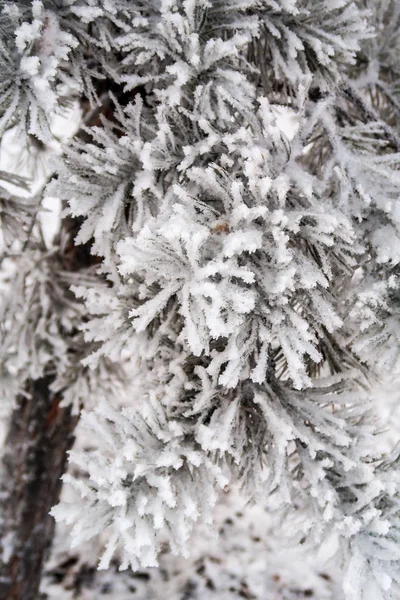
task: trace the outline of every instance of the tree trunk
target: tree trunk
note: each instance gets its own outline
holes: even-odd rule
[[[52,379],[45,377],[29,383],[28,395],[18,398],[17,405],[12,415],[4,452],[1,482],[0,548],[2,552],[0,566],[0,600],[37,600],[39,596],[39,589],[43,565],[53,537],[55,524],[53,519],[48,512],[58,501],[62,484],[60,478],[66,467],[67,451],[72,447],[74,430],[79,417],[71,415],[71,408],[60,408],[60,396],[51,392],[49,388]]]

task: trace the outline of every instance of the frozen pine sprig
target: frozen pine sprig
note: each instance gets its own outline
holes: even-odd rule
[[[1,306],[1,314],[3,326],[2,359],[9,370],[21,376],[23,381],[30,377],[37,379],[56,370],[60,373],[67,367],[68,359],[69,338],[78,332],[78,328],[83,316],[83,308],[70,291],[71,280],[56,252],[45,252],[42,248],[36,247],[18,257],[17,268],[3,296]]]
[[[350,70],[353,85],[360,91],[365,92],[365,98],[369,106],[373,108],[387,124],[397,129],[399,124],[400,108],[398,99],[399,87],[399,69],[400,47],[399,38],[397,34],[400,21],[400,15],[398,3],[394,0],[368,0],[363,3],[370,12],[370,21],[374,27],[374,35],[362,43],[359,59]]]
[[[0,66],[2,74],[0,84],[0,133],[16,125],[20,133],[31,134],[43,142],[53,138],[52,123],[55,114],[61,110],[65,102],[81,94],[94,106],[100,104],[99,95],[95,88],[95,82],[103,81],[107,76],[119,81],[117,61],[111,53],[116,47],[115,39],[118,33],[125,28],[135,10],[123,1],[119,2],[76,0],[36,0],[17,2],[1,0],[0,5],[0,27],[2,34],[0,45]]]
[[[383,260],[371,218],[378,212],[395,229],[396,212],[393,203],[398,185],[396,162],[382,122],[354,123],[354,107],[331,87],[333,79],[340,87],[342,66],[351,64],[367,28],[362,14],[351,3],[322,4],[313,12],[310,3],[233,3],[225,13],[217,2],[141,4],[130,29],[117,39],[124,57],[125,92],[139,90],[143,103],[131,126],[132,105],[126,104],[124,120],[128,140],[115,135],[116,120],[91,130],[94,143],[82,141],[70,164],[70,151],[60,171],[61,189],[73,174],[74,209],[84,218],[78,239],[93,240],[93,251],[108,258],[101,268],[109,283],[73,288],[91,315],[84,326],[86,342],[100,345],[84,362],[95,367],[102,356],[118,361],[125,355],[131,359],[139,392],[150,398],[169,423],[179,424],[208,466],[224,464],[252,497],[276,493],[290,510],[294,504],[308,507],[313,517],[303,519],[302,534],[314,531],[314,541],[321,544],[331,529],[356,548],[364,517],[351,514],[346,493],[361,481],[370,499],[377,475],[358,439],[370,440],[375,427],[364,425],[370,402],[360,393],[363,369],[354,354],[358,315],[350,311],[361,297],[356,271],[362,263],[376,278],[376,267],[394,260]],[[104,475],[106,461],[100,444],[95,462],[86,463],[84,454],[76,459],[90,479],[81,489],[95,515],[86,521],[75,508],[58,508],[60,517],[73,520],[76,540],[90,538],[111,524],[111,541],[106,558],[119,551],[125,564],[154,564],[162,537],[152,508],[149,519],[136,500],[136,490]],[[258,73],[259,59],[247,46],[253,38],[261,48],[272,48],[276,61],[270,78],[290,86],[303,82],[297,99],[299,127],[291,141],[281,132],[271,100],[259,94],[265,71]],[[142,534],[124,539],[122,531],[142,527],[144,515],[150,550],[137,547]],[[314,377],[324,370],[344,375],[325,387]],[[130,194],[118,199],[114,191],[127,171]],[[118,434],[123,446],[138,435],[125,425],[126,432]],[[320,104],[313,101],[311,82],[322,87]],[[139,480],[152,507],[155,490]],[[118,418],[114,413],[106,430],[119,431]],[[172,546],[185,552],[185,539],[171,539]],[[180,480],[181,469],[167,471],[174,484]],[[349,107],[347,122],[336,105]],[[127,207],[137,212],[138,218],[127,220]],[[114,253],[106,253],[110,231]],[[185,449],[187,438],[179,434],[179,445]],[[119,146],[134,141],[133,152]],[[114,503],[115,484],[122,505]],[[180,523],[181,513],[167,517]],[[122,160],[125,171],[118,171],[117,160]],[[154,455],[163,451],[149,443]],[[159,505],[168,505],[159,491]],[[273,32],[264,25],[274,21]]]
[[[3,33],[0,49],[0,57],[2,72],[0,87],[0,102],[1,106],[0,133],[17,124],[21,132],[30,133],[44,142],[52,137],[50,127],[52,115],[56,109],[58,100],[56,88],[61,64],[68,59],[69,52],[78,45],[78,40],[69,32],[62,29],[56,14],[50,10],[46,10],[44,4],[39,0],[34,0],[19,7],[16,3],[0,2],[0,26]]]
[[[255,388],[247,380],[235,390],[221,395],[218,400],[209,396],[208,402],[202,392],[194,399],[193,406],[189,414],[201,415],[196,435],[203,448],[225,458],[235,475],[253,498],[260,498],[264,494],[279,494],[281,508],[285,505],[289,507],[304,494],[304,490],[312,491],[311,495],[315,502],[314,511],[333,515],[337,502],[336,494],[326,494],[326,476],[333,464],[340,464],[345,471],[358,464],[359,452],[352,449],[354,433],[352,429],[363,416],[367,405],[365,396],[347,393],[344,381],[338,377],[316,383],[314,387],[293,393],[292,388],[283,382],[278,382],[271,371],[267,382]],[[314,525],[314,533],[319,529]],[[255,447],[250,453],[250,446]]]
[[[2,381],[7,382],[14,395],[23,393],[29,379],[50,378],[52,391],[62,394],[61,405],[70,405],[77,414],[84,403],[88,407],[94,403],[100,393],[113,397],[123,389],[123,382],[126,377],[122,366],[113,364],[108,358],[102,357],[94,369],[88,369],[81,361],[98,348],[96,342],[88,346],[83,340],[83,334],[80,329],[87,310],[79,299],[69,289],[78,279],[81,283],[84,278],[68,271],[62,255],[55,250],[47,251],[38,245],[19,255],[10,273],[3,281],[4,287],[1,304],[0,365],[2,372]],[[85,280],[88,285],[92,279],[87,275]],[[13,259],[7,258],[8,263]]]
[[[293,504],[308,507],[312,516],[304,512],[296,531],[319,544],[329,534],[336,533],[344,556],[353,562],[358,560],[360,547],[365,556],[363,560],[374,564],[373,575],[377,576],[384,557],[372,557],[368,544],[377,537],[382,545],[388,526],[387,505],[396,506],[397,484],[393,474],[381,475],[382,466],[374,468],[374,457],[366,447],[373,425],[365,419],[365,397],[349,395],[338,379],[322,383],[319,388],[293,394],[290,388],[272,379],[255,393],[248,384],[241,387],[236,395],[230,393],[218,399],[207,393],[207,380],[197,367],[202,384],[194,395],[190,393],[177,416],[170,413],[178,388],[171,377],[133,408],[116,411],[104,402],[84,416],[84,426],[105,441],[99,448],[72,454],[71,459],[86,475],[87,479],[66,476],[65,480],[76,489],[86,507],[84,516],[78,505],[61,504],[52,510],[55,517],[72,525],[74,544],[92,537],[107,529],[108,544],[99,566],[106,567],[115,552],[122,562],[122,567],[154,566],[163,544],[168,543],[174,552],[186,553],[188,536],[195,522],[205,515],[210,519],[215,501],[215,486],[225,485],[231,479],[240,480],[252,497],[260,498],[271,492],[279,495],[281,512],[284,506],[291,513]],[[198,485],[202,486],[202,501],[196,491]],[[397,522],[394,518],[392,535],[396,536]],[[357,581],[360,594],[364,583]],[[184,373],[188,366],[181,362]]]
[[[319,448],[311,461],[304,447],[297,446],[300,462],[292,464],[297,481],[301,483],[297,490],[297,511],[290,512],[289,522],[292,533],[302,536],[302,543],[311,543],[311,547],[315,544],[328,539],[336,552],[336,556],[344,571],[343,587],[346,599],[361,600],[365,598],[391,598],[391,592],[398,589],[399,575],[399,506],[400,494],[398,467],[398,448],[389,456],[383,457],[370,446],[371,435],[376,431],[373,414],[368,408],[372,409],[372,400],[361,394],[347,396],[338,389],[334,393],[335,402],[332,406],[331,425],[338,424],[342,436],[333,445],[333,453],[327,446]],[[343,428],[339,424],[343,418]],[[311,511],[307,519],[307,510]],[[320,517],[315,521],[316,513]]]
[[[247,166],[251,189],[211,168],[188,170],[188,177],[193,180],[191,195],[181,186],[174,186],[171,215],[167,218],[163,215],[151,222],[134,238],[121,241],[117,249],[121,257],[120,270],[121,275],[145,278],[150,288],[141,287],[139,303],[130,313],[135,331],[143,331],[167,304],[170,298],[177,296],[179,311],[184,323],[182,338],[194,354],[209,353],[212,340],[220,339],[220,352],[214,356],[209,368],[219,376],[219,383],[227,387],[235,387],[239,380],[248,377],[259,383],[263,382],[269,348],[282,347],[290,375],[296,386],[306,385],[309,381],[304,360],[306,353],[317,363],[322,359],[317,348],[320,327],[332,332],[342,324],[335,308],[335,300],[326,291],[333,274],[341,265],[330,250],[334,246],[351,267],[354,261],[354,239],[351,225],[336,214],[322,214],[310,188],[306,197],[304,191],[290,187],[296,173],[281,174],[277,180],[256,175],[250,157]],[[311,249],[318,238],[321,267],[317,268]],[[189,202],[199,202],[199,213]],[[305,293],[302,300],[300,290]]]
[[[343,296],[349,311],[344,313],[354,351],[366,362],[380,370],[390,371],[396,368],[399,349],[397,271],[400,258],[398,249],[400,240],[398,192],[400,182],[398,167],[399,155],[394,132],[374,115],[369,122],[364,122],[367,109],[363,104],[363,100],[350,92],[350,97],[346,92],[345,99],[351,98],[350,112],[355,111],[355,116],[342,121],[341,127],[337,127],[335,116],[336,107],[331,106],[332,98],[324,100],[314,110],[314,115],[310,121],[314,122],[315,130],[310,136],[312,142],[310,152],[304,159],[312,168],[321,158],[320,151],[325,152],[326,160],[320,162],[324,193],[336,192],[343,212],[347,214],[359,233],[364,249],[360,254],[359,264]],[[379,356],[375,353],[379,347]]]
[[[146,139],[154,138],[152,120],[152,116],[144,109],[141,97],[137,95],[134,102],[127,105],[124,109],[116,103],[115,107],[114,122],[101,118],[101,124],[84,130],[90,141],[76,139],[67,147],[58,172],[58,178],[48,186],[47,193],[56,196],[68,204],[68,214],[74,217],[85,217],[76,240],[77,243],[85,243],[93,239],[92,252],[105,257],[108,262],[114,257],[116,243],[134,228],[139,229],[156,210],[160,192],[153,183],[152,173],[143,169],[141,155]]]
[[[366,597],[383,598],[392,597],[391,592],[398,589],[400,573],[399,569],[400,509],[400,485],[398,469],[398,447],[389,456],[374,463],[364,464],[364,471],[359,471],[358,477],[354,477],[352,469],[344,476],[341,494],[343,517],[342,559],[345,565],[344,590],[347,598],[351,600],[359,600]]]
[[[38,209],[38,203],[36,198],[25,198],[13,195],[0,185],[0,255],[7,252],[7,251],[17,239],[22,239],[27,236],[30,227]]]
[[[217,499],[216,487],[225,485],[227,481],[218,465],[203,453],[193,437],[190,424],[168,417],[158,398],[150,396],[139,406],[117,412],[102,400],[92,413],[83,414],[83,425],[100,435],[104,442],[102,448],[81,453],[73,452],[70,460],[89,474],[88,481],[74,479],[66,475],[64,479],[76,488],[85,507],[63,504],[53,508],[52,513],[57,520],[74,524],[72,533],[75,544],[91,538],[109,528],[109,539],[104,553],[100,561],[100,568],[107,568],[114,553],[118,550],[122,559],[121,568],[157,566],[157,554],[163,541],[169,543],[173,553],[188,554],[190,533],[194,523],[199,520],[210,522],[212,509]]]
[[[71,524],[75,544],[108,531],[108,543],[100,565],[105,568],[115,554],[125,568],[154,565],[165,541],[176,552],[187,553],[191,531],[198,520],[210,521],[218,490],[228,480],[239,482],[249,498],[275,500],[282,515],[297,522],[296,537],[320,545],[332,534],[338,536],[343,559],[349,564],[344,586],[348,599],[366,599],[369,577],[385,600],[398,579],[398,461],[373,452],[377,430],[368,379],[398,367],[400,340],[398,322],[399,206],[399,147],[396,126],[396,49],[382,47],[382,33],[371,39],[371,22],[387,23],[393,4],[384,0],[369,14],[364,2],[295,0],[157,0],[133,2],[100,0],[34,0],[3,7],[1,55],[7,71],[3,88],[3,127],[17,126],[38,137],[48,136],[51,116],[59,105],[80,96],[84,122],[75,138],[62,148],[46,199],[60,198],[73,240],[71,253],[93,254],[91,271],[65,272],[66,247],[46,253],[35,245],[35,227],[17,264],[12,296],[7,296],[1,350],[3,380],[7,385],[13,371],[21,391],[27,379],[51,374],[51,389],[77,410],[86,402],[83,424],[98,435],[94,447],[70,455],[81,474],[66,477],[81,497],[75,504],[55,507],[54,516]],[[3,203],[7,236],[26,234],[28,209],[7,197]],[[297,126],[288,134],[281,125],[282,108],[282,104]],[[127,409],[113,408],[123,384]]]
[[[259,6],[260,34],[252,45],[256,62],[260,67],[260,79],[263,89],[269,94],[278,92],[277,82],[285,82],[286,86],[296,88],[299,82],[306,80],[311,73],[322,87],[329,87],[335,82],[339,81],[344,71],[356,62],[356,57],[362,43],[374,35],[368,23],[368,12],[348,0],[331,1],[325,0],[316,3],[312,0],[291,1],[279,0],[263,0]]]
[[[400,295],[398,274],[391,273],[388,278],[374,281],[367,280],[362,285],[350,316],[359,326],[360,330],[354,341],[354,351],[368,363],[372,363],[376,367],[386,373],[397,372],[400,367],[400,322],[399,318],[400,304]],[[375,355],[375,360],[371,359]]]
[[[78,415],[84,406],[87,410],[96,405],[100,396],[111,398],[123,397],[130,376],[124,371],[124,366],[113,362],[102,356],[98,360],[95,368],[89,368],[84,362],[88,354],[92,354],[96,349],[96,343],[91,346],[82,340],[83,334],[71,336],[66,358],[66,364],[57,366],[54,373],[54,378],[50,386],[52,391],[59,394],[61,398],[60,406],[71,407],[72,413]]]
[[[303,535],[302,543],[314,543],[327,538],[336,552],[336,557],[344,572],[343,588],[346,599],[359,600],[366,598],[392,598],[391,592],[398,589],[399,575],[399,491],[399,478],[397,466],[398,450],[384,458],[374,454],[369,446],[370,433],[374,428],[372,422],[354,406],[346,418],[347,426],[358,424],[350,442],[342,448],[348,460],[343,462],[334,455],[318,452],[315,459],[322,469],[316,478],[317,471],[308,479],[309,485],[303,485],[298,498],[298,506],[302,506],[304,490],[311,499],[308,509],[312,511],[308,519],[302,511],[293,520],[289,520],[291,531]],[[318,524],[314,523],[315,514],[319,514]],[[303,467],[307,468],[307,461],[303,455]]]
[[[257,16],[251,13],[254,3],[224,3],[220,1],[198,0],[191,2],[173,1],[159,3],[152,2],[139,6],[137,15],[132,22],[133,27],[117,39],[125,55],[124,63],[127,70],[135,66],[135,74],[123,74],[122,79],[126,84],[126,89],[131,89],[141,84],[148,83],[153,85],[156,95],[170,105],[186,104],[186,95],[193,92],[193,88],[205,95],[204,102],[216,101],[217,96],[219,105],[217,109],[221,115],[228,110],[224,106],[239,101],[246,101],[249,87],[245,77],[240,72],[247,64],[243,51],[258,27]],[[213,28],[218,22],[218,32]]]

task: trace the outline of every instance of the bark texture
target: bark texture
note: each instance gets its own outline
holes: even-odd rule
[[[73,434],[78,418],[71,414],[71,408],[60,408],[60,396],[51,392],[49,388],[51,380],[47,377],[30,382],[27,397],[19,397],[17,405],[12,415],[4,451],[1,481],[0,549],[2,550],[2,559],[0,563],[0,600],[38,600],[42,568],[53,538],[55,523],[48,511],[58,502],[62,483],[60,479],[65,470],[67,454],[73,443]]]

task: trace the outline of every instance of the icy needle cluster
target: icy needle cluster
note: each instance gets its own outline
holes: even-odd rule
[[[210,522],[217,489],[237,481],[252,499],[279,498],[281,512],[295,527],[297,539],[318,544],[335,534],[340,541],[338,556],[345,566],[344,589],[348,600],[360,600],[373,590],[376,598],[390,598],[390,589],[399,583],[400,494],[397,453],[385,458],[375,451],[377,400],[369,392],[373,378],[399,372],[400,144],[397,71],[400,43],[394,35],[389,49],[382,37],[382,25],[399,18],[393,1],[353,2],[346,0],[156,0],[142,2],[95,0],[33,1],[1,4],[1,63],[7,74],[0,84],[3,129],[13,126],[45,141],[51,134],[51,114],[69,98],[81,98],[84,114],[81,129],[64,149],[44,195],[62,200],[65,215],[76,227],[75,243],[87,246],[94,257],[90,274],[77,270],[61,288],[68,299],[52,304],[55,315],[38,310],[12,334],[23,337],[30,356],[21,355],[18,343],[5,344],[9,371],[23,363],[33,378],[51,363],[56,382],[71,402],[79,390],[76,367],[118,383],[115,371],[100,366],[123,363],[129,374],[129,408],[117,409],[113,392],[98,395],[94,410],[84,412],[83,424],[98,434],[98,447],[70,455],[83,477],[65,477],[82,496],[77,505],[62,504],[52,509],[56,518],[71,523],[75,544],[108,530],[110,538],[100,564],[105,568],[116,552],[123,567],[157,565],[157,554],[166,542],[174,552],[188,552],[191,528],[198,519]],[[21,212],[21,228],[26,227],[25,205],[17,210],[6,195],[0,206],[9,206],[5,236]],[[281,125],[282,105],[295,124],[289,136]],[[52,276],[41,299],[42,307],[59,284]],[[32,299],[35,269],[20,289]],[[46,258],[46,269],[56,269],[54,259]]]

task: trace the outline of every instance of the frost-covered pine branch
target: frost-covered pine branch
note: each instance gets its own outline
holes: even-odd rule
[[[385,45],[380,28],[398,17],[394,3],[298,0],[155,0],[143,2],[95,0],[36,1],[2,6],[2,67],[8,74],[2,89],[2,129],[13,127],[44,142],[52,137],[51,115],[77,97],[85,113],[80,129],[56,159],[44,197],[62,201],[64,218],[73,223],[75,249],[81,244],[93,254],[88,268],[70,268],[60,234],[55,251],[47,252],[33,238],[19,254],[11,286],[18,302],[7,306],[1,356],[6,375],[26,373],[33,379],[50,372],[52,389],[77,408],[84,400],[82,390],[95,390],[82,418],[86,427],[98,433],[98,447],[70,454],[82,474],[64,477],[81,495],[77,505],[60,504],[52,510],[57,519],[71,524],[74,544],[108,531],[109,539],[99,566],[106,567],[115,553],[123,568],[154,565],[164,542],[176,553],[187,553],[195,521],[210,522],[218,488],[237,481],[251,500],[275,504],[295,539],[318,547],[334,534],[338,540],[337,560],[344,566],[344,591],[349,600],[361,600],[372,588],[376,598],[387,598],[399,582],[398,453],[385,457],[375,448],[379,430],[379,399],[372,396],[372,381],[398,373],[400,348],[398,270],[400,261],[399,160],[396,84],[398,44]],[[31,210],[39,210],[5,195],[5,241],[17,225],[25,232]],[[280,124],[282,105],[296,124],[288,136]],[[116,386],[122,386],[127,408],[118,408]]]

